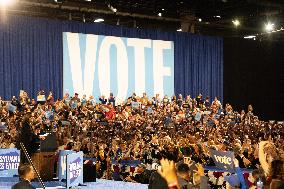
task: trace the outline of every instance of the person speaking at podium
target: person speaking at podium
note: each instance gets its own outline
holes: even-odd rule
[[[31,115],[28,115],[23,118],[23,119],[21,128],[18,130],[18,134],[16,146],[17,148],[21,150],[21,162],[23,163],[27,163],[28,162],[20,146],[20,143],[23,143],[30,157],[38,150],[39,146],[38,140],[39,141],[41,140],[39,136],[34,132],[29,122],[30,116]]]
[[[27,164],[21,164],[18,169],[18,173],[20,178],[20,182],[14,185],[11,189],[35,189],[31,184],[31,180],[35,179],[34,178],[34,174],[33,167],[31,165]]]

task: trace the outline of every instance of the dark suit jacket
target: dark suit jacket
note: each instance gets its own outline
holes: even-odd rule
[[[11,189],[35,189],[28,181],[24,180],[22,181],[21,181],[13,186]]]
[[[35,142],[39,141],[39,137],[36,135],[34,133],[29,123],[27,122],[26,121],[20,129],[18,134],[18,138],[17,143],[16,145],[18,149],[21,149],[20,144],[20,142],[22,142],[26,148],[30,156],[32,156],[32,154],[36,152],[38,148],[38,144]]]
[[[242,157],[240,155],[236,155],[235,157],[239,162],[239,167],[242,168],[246,168]]]
[[[156,171],[152,173],[150,178],[149,181],[148,189],[168,189],[168,185],[166,180],[158,173]]]

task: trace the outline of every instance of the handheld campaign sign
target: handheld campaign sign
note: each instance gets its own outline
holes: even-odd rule
[[[69,154],[76,153],[75,151],[67,150],[61,150],[59,153],[58,169],[58,178],[61,182],[62,179],[66,179],[67,178],[66,175],[66,156]]]
[[[216,166],[219,168],[223,169],[230,172],[235,172],[234,165],[234,152],[228,151],[227,152],[219,151],[214,150],[210,149],[211,157],[212,157],[214,161]]]
[[[37,97],[37,101],[40,102],[45,102],[46,100],[46,99],[45,95],[38,95]]]
[[[25,91],[24,90],[20,90],[20,92],[19,96],[22,97],[23,96]]]
[[[140,104],[139,102],[132,102],[131,104],[132,108],[137,109],[139,108]]]
[[[51,121],[53,121],[54,117],[54,115],[52,111],[46,111],[45,113],[45,117]]]
[[[74,101],[72,101],[71,106],[72,109],[76,109],[78,105],[78,103]]]
[[[71,100],[71,98],[69,97],[67,98],[65,98],[64,102],[66,105],[70,105],[69,104]]]
[[[20,151],[15,148],[10,148],[12,149],[0,149],[0,177],[13,177],[14,175],[18,175],[18,167],[20,163]]]
[[[8,111],[13,112],[15,112],[17,108],[17,107],[13,105],[10,103],[8,105]]]
[[[68,158],[66,159],[67,165],[67,188],[73,187],[83,183],[83,152],[79,152],[77,153],[73,153],[66,156]]]
[[[153,113],[153,109],[150,107],[148,107],[147,112],[149,114]]]
[[[6,125],[5,126],[5,122],[0,122],[0,131],[8,131],[8,129]]]
[[[195,120],[198,121],[200,121],[201,117],[201,113],[199,112],[197,112],[195,116]]]

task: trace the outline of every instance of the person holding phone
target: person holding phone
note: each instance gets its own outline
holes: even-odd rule
[[[185,147],[183,150],[183,159],[181,161],[177,162],[176,166],[179,167],[180,164],[187,164],[189,168],[189,182],[193,182],[193,177],[194,171],[197,171],[196,162],[191,159],[191,157],[192,151],[190,147]]]

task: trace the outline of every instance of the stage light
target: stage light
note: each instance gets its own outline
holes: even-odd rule
[[[270,31],[274,30],[274,24],[269,22],[266,24],[265,25],[265,30],[268,32],[272,32]]]
[[[3,6],[7,6],[13,3],[14,3],[15,0],[0,0],[0,5]]]
[[[202,22],[202,19],[200,18],[197,20],[200,22]]]
[[[212,16],[216,18],[221,18],[221,16],[219,15],[215,16]]]
[[[231,22],[235,25],[234,26],[238,27],[240,25],[240,21],[237,19],[236,19]]]
[[[86,21],[85,14],[83,14],[83,21],[85,24]]]
[[[166,9],[162,8],[162,12],[163,11]]]
[[[157,16],[162,17],[162,13],[161,12],[157,14],[159,15]]]
[[[59,3],[63,3],[65,1],[63,0],[54,0],[54,2]]]
[[[108,6],[111,11],[115,13],[117,12],[117,8],[116,8],[109,4]]]
[[[175,31],[181,32],[182,31],[181,27],[180,29],[178,29]]]
[[[253,39],[257,36],[254,35],[250,35],[252,36],[245,36],[244,39]]]
[[[104,22],[104,19],[102,18],[98,18],[94,20],[95,23]]]

